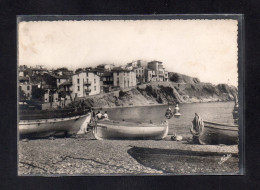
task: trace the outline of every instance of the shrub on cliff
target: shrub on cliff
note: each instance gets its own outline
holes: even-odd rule
[[[207,84],[209,85],[204,85],[203,87],[203,91],[211,95],[218,94],[216,91],[216,89],[213,85],[209,84],[211,85]]]
[[[147,85],[145,89],[147,93],[147,95],[152,96],[155,98],[157,98],[157,92],[151,87],[153,86]]]
[[[179,82],[180,77],[179,76],[177,73],[173,73],[170,78],[170,81],[175,82]]]
[[[160,96],[155,100],[159,103],[163,103],[163,101],[161,97]]]
[[[174,97],[173,90],[173,88],[171,87],[167,87],[160,85],[159,88],[160,86],[160,91],[166,95],[173,97]]]
[[[127,93],[122,91],[121,89],[119,92],[119,98],[124,97]]]

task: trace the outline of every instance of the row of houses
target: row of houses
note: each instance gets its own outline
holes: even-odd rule
[[[140,83],[145,83],[153,81],[168,81],[168,72],[163,67],[163,63],[158,61],[146,62],[139,60],[128,64],[125,66],[117,67],[112,64],[104,64],[100,65],[95,68],[91,68],[79,69],[74,72],[64,68],[53,70],[48,70],[41,66],[37,66],[33,68],[28,68],[25,66],[19,66],[19,91],[23,93],[25,99],[30,99],[36,96],[42,97],[36,94],[41,92],[44,102],[57,102],[63,99],[68,99],[72,100],[78,98],[105,93],[115,90],[123,89],[133,87]]]
[[[158,61],[155,61],[147,62],[140,60],[138,60],[127,64],[127,68],[134,71],[136,74],[136,78],[137,76],[138,83],[142,83],[156,81],[167,81],[169,80],[168,75],[168,73],[163,66],[162,62]]]

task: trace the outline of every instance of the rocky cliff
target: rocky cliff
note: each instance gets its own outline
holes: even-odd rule
[[[106,94],[101,94],[97,96],[89,97],[86,100],[87,104],[96,107],[137,106],[155,105],[171,103],[183,103],[202,102],[225,101],[229,101],[234,100],[234,97],[237,93],[237,89],[233,86],[229,86],[225,84],[214,85],[209,83],[202,83],[198,82],[188,83],[162,82],[152,82],[154,83],[139,85],[138,87],[122,91],[115,92]]]

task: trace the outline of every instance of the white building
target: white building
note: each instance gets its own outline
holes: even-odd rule
[[[85,96],[100,94],[100,77],[92,72],[90,71],[84,71],[77,73],[72,76],[72,96],[73,98],[78,97],[87,97]]]
[[[162,62],[158,61],[151,61],[150,63],[149,61],[147,67],[150,69],[155,71],[155,76],[152,78],[155,78],[155,81],[168,81],[168,72],[164,70],[166,69],[163,68],[163,66]]]
[[[134,71],[130,71],[125,69],[118,68],[113,70],[112,69],[113,75],[113,79],[114,87],[126,88],[136,86],[136,73]]]

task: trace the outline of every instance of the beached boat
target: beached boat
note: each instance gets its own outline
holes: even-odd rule
[[[121,121],[104,120],[101,120],[97,121],[95,126],[93,130],[93,133],[96,139],[100,140],[107,139],[144,139],[159,140],[165,138],[168,134],[168,123],[167,121],[163,123],[159,124],[145,123],[140,123]]]
[[[204,121],[196,114],[191,127],[191,132],[193,135],[193,140],[195,143],[204,144],[237,144],[238,142],[238,125],[234,125],[217,123],[206,121]]]
[[[86,110],[75,111],[75,109],[71,110],[60,110],[50,111],[34,110],[33,112],[28,110],[26,111],[20,111],[19,118],[19,127],[18,129],[20,137],[38,137],[59,136],[64,135],[81,134],[86,132],[87,126],[90,121],[91,117],[91,112]]]

